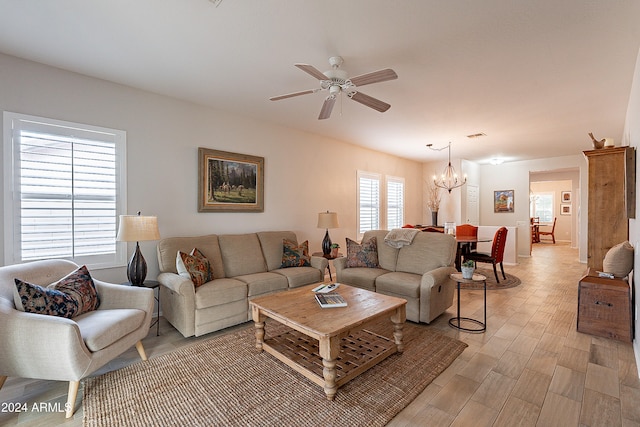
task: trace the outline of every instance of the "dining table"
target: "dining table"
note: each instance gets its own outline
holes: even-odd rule
[[[465,247],[470,248],[473,243],[493,242],[493,238],[489,237],[482,237],[456,236],[457,248],[455,262],[455,266],[456,270],[461,271],[462,255]]]

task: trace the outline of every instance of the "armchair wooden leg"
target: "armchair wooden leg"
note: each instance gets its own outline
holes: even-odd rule
[[[1,389],[3,385],[7,378],[7,376],[0,376],[0,389]]]
[[[65,418],[70,418],[73,416],[75,404],[76,399],[79,386],[79,381],[70,381],[69,384],[67,404],[66,405]]]
[[[143,361],[147,361],[148,360],[142,343],[143,342],[139,341],[136,344],[136,348],[140,356]]]

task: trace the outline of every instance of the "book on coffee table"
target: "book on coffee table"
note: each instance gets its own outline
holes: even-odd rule
[[[323,308],[346,307],[347,303],[345,299],[340,295],[336,293],[328,293],[324,294],[316,293],[314,295],[317,301],[320,305]]]

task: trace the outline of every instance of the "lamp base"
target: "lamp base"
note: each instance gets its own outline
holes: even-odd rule
[[[145,280],[147,273],[147,267],[146,262],[140,250],[138,241],[136,244],[136,249],[133,254],[129,262],[127,270],[127,277],[129,282],[134,286],[142,286]]]
[[[322,243],[323,254],[326,256],[330,254],[332,242],[329,236],[328,229],[327,229],[323,240]]]

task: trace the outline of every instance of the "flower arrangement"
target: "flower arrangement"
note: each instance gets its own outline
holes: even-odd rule
[[[475,264],[473,260],[465,260],[462,264],[463,267],[469,267],[474,268],[475,266]]]
[[[431,212],[438,212],[441,199],[440,188],[437,187],[431,182],[427,191],[427,206]]]

